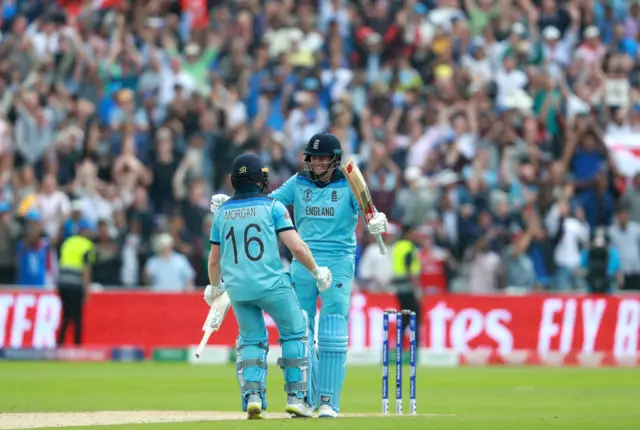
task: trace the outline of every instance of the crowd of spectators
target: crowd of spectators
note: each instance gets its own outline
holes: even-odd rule
[[[403,235],[418,244],[423,272],[432,272],[444,289],[492,292],[514,287],[525,290],[640,289],[640,166],[634,152],[640,137],[640,2],[633,0],[230,0],[111,0],[95,1],[3,0],[0,13],[0,284],[44,285],[55,281],[55,249],[84,222],[95,226],[97,250],[95,283],[132,287],[154,283],[168,268],[158,258],[174,263],[181,289],[205,285],[209,225],[208,200],[213,192],[232,193],[227,177],[232,158],[246,151],[258,152],[270,166],[272,188],[300,169],[300,152],[311,134],[328,130],[340,139],[345,154],[355,156],[366,174],[376,206],[394,222],[388,244]],[[385,288],[391,276],[390,263],[374,256],[375,247],[359,228],[358,280],[362,288]]]

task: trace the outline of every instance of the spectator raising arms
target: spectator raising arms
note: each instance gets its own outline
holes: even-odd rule
[[[208,278],[202,258],[209,246],[200,242],[211,193],[229,193],[229,171],[232,159],[245,152],[257,153],[270,168],[271,190],[301,168],[300,150],[314,133],[329,131],[339,138],[344,154],[354,156],[364,173],[377,206],[402,230],[419,232],[416,244],[421,277],[436,273],[447,291],[499,292],[505,289],[565,291],[590,288],[581,270],[584,252],[594,247],[593,231],[607,231],[602,249],[615,249],[621,260],[613,288],[638,289],[640,264],[632,242],[640,215],[640,165],[634,147],[640,139],[640,59],[638,48],[640,6],[634,1],[433,0],[280,2],[209,2],[195,17],[189,1],[80,1],[8,2],[0,20],[0,255],[0,278],[7,284],[26,279],[41,284],[41,273],[54,278],[56,269],[43,254],[44,245],[52,253],[84,221],[98,225],[96,275],[101,281],[134,287],[145,282],[156,288],[187,288]],[[379,263],[364,251],[363,267],[356,271],[375,288],[388,289],[387,275],[372,278],[370,269]],[[157,236],[164,247],[161,253],[151,252]],[[362,251],[372,238],[359,235]],[[392,235],[386,238],[391,248],[397,238]]]

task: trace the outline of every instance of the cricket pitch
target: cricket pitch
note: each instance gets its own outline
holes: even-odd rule
[[[168,423],[208,421],[247,420],[247,413],[239,412],[217,411],[96,411],[94,412],[64,412],[42,413],[5,413],[0,415],[0,429],[21,429],[90,426],[97,426],[135,424]],[[340,416],[344,417],[396,417],[395,415],[346,413]],[[289,415],[285,413],[266,413],[266,419],[289,419]],[[452,416],[454,415],[420,414],[421,417],[434,416]]]

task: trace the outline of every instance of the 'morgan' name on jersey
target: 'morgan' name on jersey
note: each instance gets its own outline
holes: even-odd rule
[[[256,207],[244,207],[246,208],[231,209],[225,210],[225,219],[230,220],[243,219],[251,217],[256,216]]]
[[[305,207],[306,215],[309,216],[317,216],[332,217],[335,215],[335,211],[333,207],[325,207],[311,206],[307,206]]]

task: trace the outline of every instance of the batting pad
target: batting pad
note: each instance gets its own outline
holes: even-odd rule
[[[294,395],[301,399],[305,398],[308,390],[308,382],[307,377],[308,373],[307,338],[281,341],[282,351],[282,358],[278,359],[277,363],[282,369],[284,374],[285,382],[284,390],[289,394]]]
[[[269,347],[266,339],[261,343],[245,344],[240,337],[237,343],[236,373],[241,392],[242,410],[247,412],[247,399],[250,394],[255,393],[260,394],[262,401],[262,409],[266,410],[267,406],[266,397],[267,363],[266,359]]]
[[[345,370],[348,345],[348,321],[343,315],[337,314],[329,314],[322,317],[319,322],[318,338],[319,348],[318,400],[318,405],[328,404],[337,412],[339,412],[340,399],[340,395],[345,375]]]

